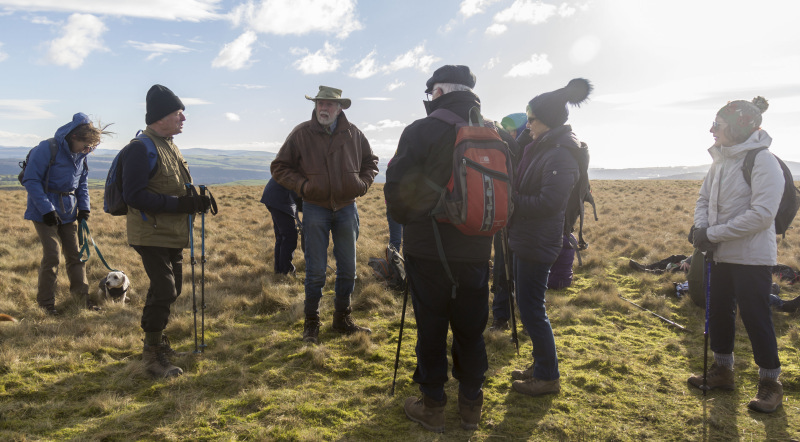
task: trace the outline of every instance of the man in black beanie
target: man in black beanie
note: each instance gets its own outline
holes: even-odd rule
[[[171,364],[169,357],[175,355],[166,337],[162,333],[167,324],[171,306],[181,293],[182,271],[182,250],[189,246],[189,224],[194,213],[206,212],[210,204],[209,196],[188,195],[185,183],[193,183],[187,164],[180,151],[173,141],[173,136],[182,132],[185,106],[169,88],[158,84],[151,87],[146,96],[146,129],[126,147],[122,177],[123,198],[129,207],[127,218],[127,235],[129,244],[139,253],[150,282],[140,324],[145,334],[143,356],[146,371],[155,378],[175,377],[182,374],[184,370]],[[153,159],[153,151],[157,158]]]

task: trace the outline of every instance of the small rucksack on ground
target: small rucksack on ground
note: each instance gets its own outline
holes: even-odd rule
[[[49,185],[49,177],[50,167],[54,164],[58,149],[58,145],[54,137],[47,140],[49,144],[50,154],[50,159],[46,173],[45,178],[45,189],[46,193]],[[24,177],[25,171],[29,161],[30,156],[33,150],[33,147],[28,153],[23,161],[18,163],[21,169],[18,175],[18,181],[22,184]]]
[[[437,109],[428,116],[456,126],[456,139],[453,154],[453,170],[448,184],[443,188],[429,180],[425,181],[440,194],[439,200],[430,214],[439,222],[451,223],[465,235],[476,236],[492,236],[507,224],[513,211],[511,184],[512,169],[511,156],[508,146],[501,138],[494,127],[486,126],[477,108],[473,107],[470,111],[470,122],[465,121],[458,115],[447,109]]]
[[[583,236],[582,231],[584,220],[584,207],[587,202],[592,206],[595,221],[598,220],[595,202],[592,193],[588,175],[589,157],[588,147],[586,143],[581,142],[580,148],[567,148],[577,162],[579,167],[579,177],[573,188],[569,198],[565,213],[564,230],[564,235],[570,235],[571,239],[570,244],[577,254],[579,266],[582,265],[582,260],[580,255],[580,251],[587,249],[588,245]],[[577,241],[571,234],[576,231],[575,224],[579,220]]]
[[[406,277],[403,260],[398,251],[390,244],[386,249],[386,254],[385,258],[370,258],[368,264],[373,269],[375,276],[390,288],[400,290],[404,290],[406,285]]]
[[[791,171],[788,167],[780,158],[773,154],[778,161],[782,169],[785,182],[783,194],[775,219],[775,229],[777,234],[785,236],[785,234],[796,215],[800,204],[800,190],[794,184],[794,180]],[[768,147],[760,147],[747,152],[742,168],[744,178],[748,185],[751,185],[751,177],[756,155]]]
[[[151,178],[155,174],[157,165],[158,155],[155,145],[151,139],[140,131],[133,140],[129,144],[119,151],[113,160],[109,169],[104,188],[104,211],[114,216],[119,216],[126,215],[128,211],[128,207],[123,198],[122,183],[122,177],[125,160],[125,156],[132,147],[134,142],[139,142],[144,144],[147,151],[149,170],[149,175]]]

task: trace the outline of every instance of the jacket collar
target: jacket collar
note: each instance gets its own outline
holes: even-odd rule
[[[441,108],[449,109],[460,115],[463,107],[463,114],[466,115],[472,107],[481,105],[479,97],[472,92],[468,91],[455,91],[441,96],[435,100],[427,101],[423,101],[426,111],[426,115],[430,115],[435,110]]]
[[[712,146],[708,150],[713,160],[728,158],[737,159],[746,155],[746,152],[753,149],[761,147],[770,147],[773,138],[764,130],[755,130],[745,142],[732,146],[727,147],[717,146]]]

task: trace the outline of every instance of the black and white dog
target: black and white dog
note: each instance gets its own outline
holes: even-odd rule
[[[130,284],[129,278],[123,272],[117,271],[110,272],[100,281],[98,295],[102,299],[121,302],[123,306],[128,299],[127,294]]]

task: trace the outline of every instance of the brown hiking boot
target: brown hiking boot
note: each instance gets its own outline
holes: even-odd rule
[[[319,316],[307,316],[304,323],[304,327],[302,341],[314,344],[318,344],[318,339],[319,331],[321,323],[320,324]]]
[[[350,314],[352,309],[348,309],[341,312],[334,312],[333,318],[332,329],[338,333],[351,334],[358,332],[364,332],[371,335],[371,330],[368,328],[355,325]]]
[[[748,403],[748,407],[752,410],[764,413],[773,413],[782,402],[783,392],[782,384],[778,380],[760,379],[758,386],[758,390],[755,398]]]
[[[555,394],[560,392],[560,379],[558,379],[547,381],[532,377],[526,380],[517,380],[512,383],[512,389],[517,392],[531,396],[537,396],[551,394]]]
[[[443,433],[445,429],[445,421],[444,410],[447,400],[446,394],[442,401],[436,401],[423,394],[419,398],[413,397],[406,399],[404,406],[404,411],[409,419],[420,424],[427,430],[439,433]]]
[[[458,404],[458,411],[461,418],[461,428],[465,430],[477,430],[481,415],[484,395],[481,390],[479,397],[473,400],[469,400],[462,396],[459,391]]]
[[[707,374],[707,389],[710,390],[716,389],[733,390],[735,389],[735,383],[733,370],[713,363]],[[688,379],[689,384],[697,388],[704,389],[703,384],[703,373],[699,374],[695,374]]]
[[[511,376],[513,380],[525,380],[533,378],[534,364],[531,364],[527,369],[523,370],[516,370],[512,371]]]
[[[156,346],[144,344],[143,354],[142,359],[145,365],[146,371],[155,378],[167,378],[179,376],[183,374],[183,370],[176,366],[172,365],[168,358],[168,353],[169,348],[162,343]]]

